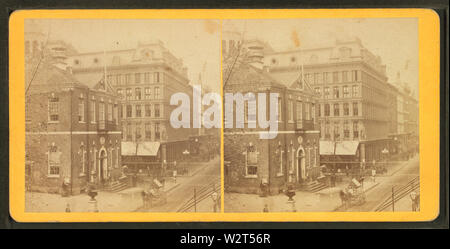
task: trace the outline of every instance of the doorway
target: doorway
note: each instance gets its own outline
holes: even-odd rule
[[[296,168],[297,174],[297,181],[298,183],[302,183],[306,178],[306,174],[305,157],[305,153],[303,148],[302,147],[299,147],[298,151],[297,149],[297,170]]]

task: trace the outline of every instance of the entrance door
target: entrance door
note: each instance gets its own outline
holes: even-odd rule
[[[306,179],[306,175],[305,160],[305,154],[303,148],[299,148],[297,152],[297,182],[301,183],[302,182]]]

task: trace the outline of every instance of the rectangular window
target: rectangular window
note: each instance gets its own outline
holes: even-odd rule
[[[149,72],[145,72],[147,73],[144,73],[144,83],[152,83],[150,82],[151,74]]]
[[[117,74],[115,78],[116,84],[117,85],[121,85],[121,79],[122,75],[118,74]]]
[[[353,97],[359,97],[359,86],[355,85],[352,86],[352,91]]]
[[[359,136],[358,121],[354,121],[353,124],[353,136],[354,138],[358,138]]]
[[[339,116],[340,114],[339,108],[339,104],[335,103],[337,104],[334,104],[334,116]]]
[[[131,118],[132,116],[132,106],[130,105],[128,105],[127,104],[126,109],[127,118]]]
[[[103,103],[99,103],[99,121],[105,121],[105,104]]]
[[[59,151],[58,150],[57,146],[51,146],[48,153],[48,175],[51,176],[59,176],[60,174],[60,163],[61,152]]]
[[[135,133],[136,140],[140,139],[141,137],[141,129],[140,125],[136,125],[135,129],[136,135]]]
[[[144,91],[145,91],[145,99],[151,99],[151,88],[150,87],[146,87]]]
[[[127,140],[130,141],[132,140],[132,128],[131,124],[127,124]]]
[[[135,113],[135,117],[141,117],[141,105],[136,105],[135,108],[136,108]]]
[[[324,90],[324,97],[325,99],[329,99],[330,97],[330,88],[329,87],[325,87]]]
[[[338,140],[340,137],[340,127],[339,122],[335,122],[334,125],[334,136],[335,140]]]
[[[146,104],[145,107],[145,116],[147,117],[151,117],[151,105],[150,104]]]
[[[278,98],[278,121],[280,121],[281,123],[282,119],[282,105],[281,98]]]
[[[132,98],[132,89],[131,88],[127,88],[126,91],[126,100],[131,100]]]
[[[328,120],[325,124],[325,137],[326,139],[330,139],[331,138],[330,131],[330,124]]]
[[[355,102],[353,104],[353,116],[358,116],[359,114],[358,108],[358,104],[359,103]]]
[[[325,112],[324,110],[325,116],[328,116],[326,117],[330,116],[330,104],[325,104]]]
[[[108,104],[108,108],[107,112],[108,116],[108,121],[112,121],[113,119],[113,106],[112,104]]]
[[[344,98],[348,98],[349,96],[349,91],[348,86],[344,85],[346,86],[343,86],[343,96]]]
[[[343,130],[344,128],[344,138],[348,139],[350,137],[350,133],[348,121],[344,121]]]
[[[288,110],[289,114],[289,121],[292,122],[294,121],[294,112],[293,101],[291,100],[289,100]]]
[[[160,72],[156,72],[155,75],[155,81],[156,83],[160,83]]]
[[[321,88],[320,87],[316,87],[314,90],[317,95],[319,95],[320,98],[321,96]]]
[[[135,99],[137,100],[141,100],[141,89],[139,88],[135,88]]]
[[[159,123],[155,123],[155,139],[159,140],[160,138],[160,125]]]
[[[339,98],[340,96],[339,92],[339,88],[336,86],[334,87],[333,88],[333,97],[335,98]]]
[[[91,109],[90,107],[91,111],[90,109],[91,117],[91,123],[95,123],[96,121],[96,103],[95,101],[91,101]]]
[[[347,116],[349,115],[349,104],[348,103],[344,103],[343,106],[344,111],[344,115]]]
[[[147,123],[146,125],[145,123],[145,139],[150,140],[151,140],[151,125]]]
[[[360,71],[356,70],[352,70],[351,72],[351,76],[352,82],[356,82],[360,81]]]
[[[78,110],[78,121],[80,122],[84,122],[85,120],[85,106],[83,98],[82,100],[81,98],[79,103]]]
[[[155,99],[160,99],[161,95],[160,97],[160,88],[159,87],[155,87],[154,90]]]
[[[311,106],[310,103],[305,103],[305,114],[306,120],[311,120],[310,110]]]
[[[49,121],[50,121],[54,122],[59,121],[59,98],[57,97],[54,97],[50,98],[48,103],[49,107],[48,109],[49,115]]]
[[[333,74],[333,83],[339,83],[339,79],[338,72],[333,72],[332,76]]]
[[[121,97],[123,97],[123,89],[117,89],[117,94]]]
[[[141,82],[141,73],[135,73],[135,84],[140,84]]]
[[[303,107],[302,109],[303,105],[302,102],[298,101],[297,101],[296,105],[297,119],[298,120],[302,120],[303,118],[303,109],[302,111]]]
[[[114,104],[113,119],[114,123],[117,124],[118,124],[118,105],[116,104]]]
[[[154,107],[154,116],[158,118],[160,117],[160,106],[159,104],[155,104]]]
[[[125,85],[127,85],[131,84],[131,74],[126,74],[124,75],[125,79]]]
[[[255,145],[251,145],[247,147],[246,156],[246,175],[254,176],[258,175],[257,174],[258,156]]]
[[[348,82],[348,71],[343,71],[342,74],[342,82]]]
[[[321,111],[322,107],[322,105],[320,104],[317,105],[318,111],[318,117],[321,117],[322,113],[322,109]]]

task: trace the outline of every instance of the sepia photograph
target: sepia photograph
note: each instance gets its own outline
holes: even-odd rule
[[[224,212],[375,212],[420,211],[418,67],[418,18],[353,18],[329,19],[314,18],[310,19],[268,19],[224,20],[222,36],[224,123]]]
[[[221,212],[220,125],[211,125],[201,113],[212,113],[220,120],[219,106],[212,99],[220,99],[221,86],[220,25],[218,20],[133,19],[24,19],[25,69],[25,212],[194,212]]]

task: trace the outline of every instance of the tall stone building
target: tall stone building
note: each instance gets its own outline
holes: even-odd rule
[[[352,40],[342,41],[337,40],[334,45],[325,47],[305,48],[271,53],[264,57],[264,65],[268,66],[271,74],[277,75],[281,78],[289,78],[296,74],[298,65],[303,65],[306,80],[320,98],[317,109],[320,126],[320,153],[324,163],[338,167],[357,167],[368,162],[382,159],[382,151],[390,145],[388,136],[392,121],[389,110],[394,109],[390,105],[395,99],[395,95],[389,93],[385,66],[379,57],[375,55],[364,47],[358,38]]]
[[[69,62],[77,79],[87,82],[95,81],[106,71],[108,82],[122,98],[119,115],[122,121],[122,135],[124,156],[136,156],[136,161],[139,156],[146,157],[145,161],[153,161],[155,166],[164,160],[171,162],[184,158],[182,152],[189,148],[188,140],[190,136],[197,135],[198,131],[194,129],[175,129],[170,124],[170,114],[176,106],[170,106],[170,98],[174,93],[181,92],[187,94],[192,100],[192,88],[187,77],[187,70],[181,59],[176,58],[164,45],[161,41],[157,40],[144,44],[140,44],[136,47],[130,49],[88,53],[79,53],[70,57]],[[126,166],[134,165],[141,168],[146,168],[145,162],[129,162]]]

